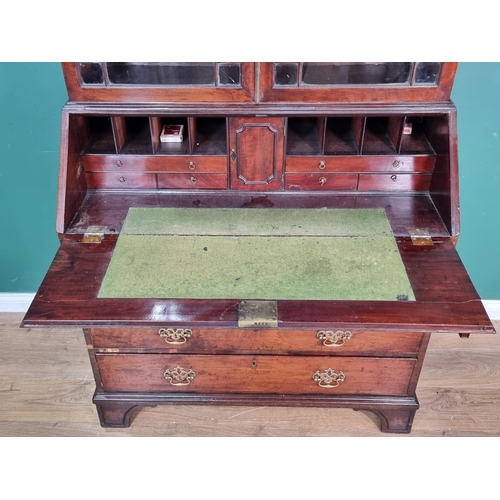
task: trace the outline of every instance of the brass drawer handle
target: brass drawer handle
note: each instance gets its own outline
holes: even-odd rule
[[[325,177],[321,177],[320,179],[319,177],[319,184],[322,186],[326,184],[327,180]]]
[[[182,386],[189,385],[193,381],[197,374],[191,369],[187,370],[179,366],[178,366],[171,370],[167,369],[163,374],[164,378],[169,381],[171,385],[178,386]]]
[[[346,341],[352,337],[352,333],[349,331],[330,331],[320,330],[316,335],[318,339],[323,341],[323,345],[330,347],[340,347],[344,345]]]
[[[391,175],[391,177],[390,177],[393,182],[397,182],[397,175],[393,175],[395,174]]]
[[[197,178],[193,176],[192,177],[191,175],[190,180],[193,184],[196,184],[197,182]]]
[[[326,168],[326,163],[324,161],[320,161],[319,166],[318,164],[318,168],[322,170]]]
[[[188,167],[190,170],[194,170],[196,165],[195,164],[194,162],[190,161],[188,165]]]
[[[337,387],[340,383],[345,381],[345,376],[342,371],[336,372],[333,369],[329,368],[322,372],[318,370],[313,374],[312,379],[317,382],[320,387],[331,388]]]
[[[177,345],[185,343],[189,339],[193,333],[191,329],[185,329],[161,328],[157,331],[160,337],[164,338],[165,342],[171,344]]]

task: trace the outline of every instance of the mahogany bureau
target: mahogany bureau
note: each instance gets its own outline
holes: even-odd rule
[[[63,108],[57,222],[60,248],[21,325],[33,327],[77,326],[83,329],[96,382],[95,402],[102,426],[127,427],[134,409],[162,404],[208,404],[340,407],[371,411],[380,417],[382,432],[410,432],[418,404],[416,389],[430,334],[495,333],[455,247],[459,233],[459,205],[456,110],[450,98],[457,63],[63,63],[69,101]],[[165,126],[183,126],[182,140],[163,142],[160,137]],[[386,256],[397,268],[381,267]]]

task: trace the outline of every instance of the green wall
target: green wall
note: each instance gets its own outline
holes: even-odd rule
[[[55,230],[55,222],[59,152],[60,116],[61,109],[68,97],[66,92],[60,63],[0,63],[0,264],[0,292],[34,292],[39,285],[58,247],[58,240]]]
[[[67,97],[60,65],[56,63],[0,63],[0,292],[34,292],[38,287],[56,251],[58,244],[55,227],[59,142],[60,111]],[[460,63],[452,96],[458,108],[459,122],[459,145],[462,230],[458,246],[458,250],[482,299],[500,299],[500,95],[500,63]]]
[[[482,299],[500,300],[500,63],[463,63],[459,65],[452,96],[458,110],[460,185],[461,232],[457,249]]]

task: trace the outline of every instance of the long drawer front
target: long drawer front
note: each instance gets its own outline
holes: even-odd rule
[[[203,353],[207,354],[226,353],[256,353],[341,355],[390,356],[395,355],[413,357],[417,354],[423,337],[422,333],[361,331],[332,329],[318,330],[241,329],[197,329],[160,327],[162,328],[99,328],[90,330],[93,346],[97,350],[105,351],[126,350],[133,352],[141,352]]]
[[[104,391],[111,392],[185,392],[209,394],[228,393],[301,394],[355,394],[401,396],[407,395],[411,376],[417,359],[386,358],[294,356],[236,355],[219,356],[201,355],[112,354],[97,354],[96,358]]]

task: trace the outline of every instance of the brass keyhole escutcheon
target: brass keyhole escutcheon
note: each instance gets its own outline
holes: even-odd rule
[[[122,163],[121,160],[117,160],[116,162],[116,166],[117,168],[121,168],[122,167]]]
[[[398,181],[397,180],[397,175],[391,175],[391,180],[394,182]]]
[[[399,160],[395,160],[392,165],[394,169],[395,168],[398,168],[400,166],[400,162]]]
[[[197,178],[193,176],[191,176],[190,181],[194,184],[198,183],[197,182]]]
[[[231,158],[234,162],[235,161],[237,157],[236,153],[234,149],[232,149],[231,152]]]
[[[326,177],[321,177],[319,180],[319,184],[322,186],[326,184],[327,181]]]
[[[318,164],[318,168],[322,170],[326,168],[326,163],[324,161],[320,161],[319,166]]]
[[[196,166],[194,162],[190,161],[188,165],[188,167],[190,170],[194,170]]]
[[[254,358],[251,363],[252,368],[256,368],[258,363],[256,359]]]
[[[118,178],[120,179],[118,179],[120,183],[121,183],[125,182],[125,178],[122,176],[120,177]]]

